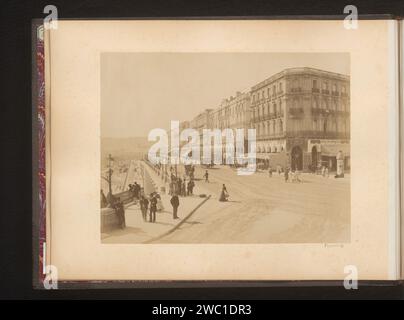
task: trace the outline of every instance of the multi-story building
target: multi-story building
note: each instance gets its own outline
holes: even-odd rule
[[[332,170],[336,170],[337,162],[337,156],[344,159],[346,169],[350,167],[350,81],[349,76],[317,69],[304,67],[286,69],[253,86],[248,92],[238,93],[233,97],[223,99],[219,107],[214,109],[206,109],[192,120],[183,123],[183,127],[197,129],[202,137],[203,129],[247,129],[252,128],[256,129],[257,147],[257,158],[259,163],[274,167],[278,166],[307,171],[326,165]],[[247,152],[247,141],[245,139],[245,152]],[[247,139],[247,131],[244,132]]]
[[[249,92],[240,93],[242,92],[237,92],[235,97],[231,96],[228,100],[228,115],[229,119],[228,124],[228,128],[235,129],[243,129],[248,130],[250,123],[250,96]]]
[[[210,119],[211,119],[210,115],[213,110],[214,109],[205,109],[204,111],[199,114],[190,121],[190,128],[192,128],[198,130],[202,136],[202,130],[210,127]]]
[[[282,71],[257,84],[251,88],[251,127],[256,129],[257,137],[257,158],[263,163],[268,163],[272,166],[289,166],[294,170],[307,170],[316,168],[320,165],[327,165],[331,170],[336,169],[336,155],[342,153],[345,160],[345,167],[349,167],[350,147],[350,104],[349,93],[350,83],[349,76],[311,68],[290,68]]]
[[[244,129],[244,152],[248,153],[247,130],[250,125],[250,96],[249,92],[241,92],[237,91],[236,95],[222,100],[221,105],[210,113],[210,129],[217,129],[221,130],[226,129],[232,129],[234,134],[233,138],[236,139],[236,129]],[[222,151],[223,163],[225,160],[225,155],[226,139],[222,136]]]

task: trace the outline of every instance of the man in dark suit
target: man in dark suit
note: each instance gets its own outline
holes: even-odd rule
[[[156,220],[157,202],[157,199],[156,194],[153,194],[150,200],[150,222],[153,222],[153,224]]]
[[[178,219],[177,210],[178,212],[179,203],[179,199],[178,195],[174,194],[171,199],[170,201],[173,208],[173,219]]]
[[[147,214],[149,202],[146,198],[142,195],[140,199],[140,206],[142,214],[143,220],[146,221],[147,221]]]

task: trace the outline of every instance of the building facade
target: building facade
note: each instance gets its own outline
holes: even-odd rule
[[[251,127],[256,129],[257,135],[257,157],[260,162],[275,166],[289,167],[293,170],[311,171],[321,166],[326,166],[331,170],[336,170],[337,164],[337,154],[342,154],[345,162],[345,167],[349,169],[350,147],[350,100],[349,93],[350,83],[349,76],[311,68],[291,68],[283,71],[259,83],[251,88]]]
[[[189,127],[198,130],[201,136],[202,143],[202,129],[245,129],[245,152],[247,152],[247,129],[251,128],[256,129],[257,149],[257,161],[261,166],[282,167],[289,167],[293,170],[313,171],[325,165],[331,170],[337,170],[337,161],[343,161],[345,169],[349,169],[350,165],[350,80],[349,76],[312,68],[303,67],[286,69],[266,79],[255,85],[247,92],[237,92],[235,96],[223,99],[218,108],[206,109],[189,122]]]

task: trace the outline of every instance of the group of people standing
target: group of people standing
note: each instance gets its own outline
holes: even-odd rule
[[[144,222],[148,222],[155,223],[156,221],[156,212],[160,212],[164,210],[164,207],[162,203],[161,196],[156,192],[152,192],[149,197],[146,197],[143,193],[140,197],[139,202],[139,204]]]
[[[295,182],[302,182],[301,176],[301,172],[298,170],[292,170],[291,168],[287,167],[284,169],[283,168],[279,169],[279,166],[276,171],[280,176],[282,172],[284,177],[285,182],[290,182],[288,181]],[[270,179],[273,175],[273,173],[275,170],[270,166],[269,165],[268,172]]]
[[[185,175],[182,180],[180,177],[176,177],[173,173],[171,176],[169,187],[169,195],[178,195],[184,197],[188,196],[192,196],[195,185],[194,179],[193,178],[189,178],[188,183]]]

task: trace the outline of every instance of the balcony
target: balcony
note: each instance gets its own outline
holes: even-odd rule
[[[332,95],[335,96],[339,96],[339,92],[337,91],[332,91]]]
[[[320,89],[316,88],[312,88],[312,92],[315,93],[320,93]]]
[[[316,116],[321,115],[325,116],[328,115],[347,116],[349,116],[349,112],[340,110],[329,109],[317,108],[311,108],[312,115]]]
[[[330,94],[330,91],[328,90],[322,90],[322,92],[321,90],[322,94]]]
[[[301,87],[297,87],[295,88],[291,88],[291,92],[294,93],[298,93],[302,92],[302,88]]]
[[[345,133],[333,131],[329,131],[323,132],[325,131],[304,130],[306,131],[299,131],[289,132],[285,135],[290,138],[297,137],[301,138],[303,137],[307,138],[328,139],[350,139],[350,135],[349,132]]]
[[[286,136],[285,132],[279,132],[275,133],[267,134],[257,135],[256,140],[258,141],[262,141],[274,139],[284,138]]]
[[[289,111],[289,116],[292,118],[300,118],[304,115],[304,111],[303,108],[290,108]]]
[[[280,111],[282,112],[277,112],[269,113],[269,114],[267,113],[263,115],[252,116],[251,118],[251,122],[254,123],[280,118],[283,118],[284,116],[284,111]]]
[[[334,110],[319,108],[311,108],[312,115],[316,116],[321,115],[328,115],[335,112],[332,111]]]

